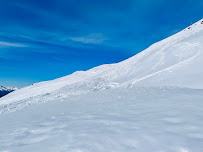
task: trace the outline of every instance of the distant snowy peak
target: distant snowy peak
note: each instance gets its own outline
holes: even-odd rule
[[[20,88],[14,87],[8,87],[0,86],[0,91],[14,91],[19,89]]]
[[[18,89],[17,87],[6,87],[0,86],[0,97],[2,97],[8,94],[9,93],[14,91]]]
[[[140,53],[126,60],[115,64],[103,65],[93,68],[87,71],[79,71],[67,76],[53,80],[39,83],[20,89],[0,99],[0,104],[7,104],[21,100],[43,100],[53,100],[56,98],[64,98],[73,95],[84,94],[89,92],[120,87],[126,88],[127,87],[160,87],[164,86],[169,87],[182,87],[203,89],[203,20],[201,20],[188,27],[176,34],[152,45],[148,48]]]

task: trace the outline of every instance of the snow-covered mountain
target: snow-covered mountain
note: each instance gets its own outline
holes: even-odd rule
[[[23,151],[35,152],[112,152],[202,152],[203,146],[203,73],[203,19],[180,32],[151,46],[142,52],[126,60],[119,63],[99,66],[87,71],[80,71],[64,77],[50,81],[38,83],[15,91],[5,96],[0,99],[0,152],[25,152]]]
[[[201,20],[196,23],[176,34],[172,36],[154,44],[142,52],[126,60],[119,63],[99,66],[87,71],[79,71],[67,76],[50,81],[38,83],[21,89],[10,94],[0,99],[0,105],[19,101],[31,98],[47,98],[47,101],[57,97],[66,97],[73,94],[82,94],[96,90],[100,90],[119,87],[162,86],[171,86],[203,89],[203,20]]]
[[[0,86],[0,97],[2,97],[8,94],[9,93],[14,91],[18,89],[17,87],[6,87]]]

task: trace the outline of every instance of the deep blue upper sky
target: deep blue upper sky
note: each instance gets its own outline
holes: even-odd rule
[[[0,0],[0,85],[9,86],[15,86],[22,87],[37,82],[56,78],[67,75],[77,70],[86,70],[98,65],[117,62],[128,58],[136,54],[146,48],[150,45],[179,31],[202,18],[203,0]]]

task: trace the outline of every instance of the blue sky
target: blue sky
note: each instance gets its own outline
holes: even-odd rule
[[[70,74],[77,70],[85,70],[103,64],[119,62],[132,56],[138,53],[154,43],[174,34],[179,31],[202,18],[203,0],[109,0],[0,0],[0,85],[7,86],[15,86],[22,87],[36,82],[49,80]]]

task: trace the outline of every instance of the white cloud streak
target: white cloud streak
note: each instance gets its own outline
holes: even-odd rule
[[[14,43],[8,42],[0,41],[0,48],[11,47],[27,47],[27,45],[22,44],[18,43]]]
[[[89,43],[96,44],[100,44],[104,42],[104,40],[106,40],[103,36],[102,34],[90,34],[90,35],[82,37],[71,37],[70,39],[73,41],[84,43],[87,43],[85,44]]]

